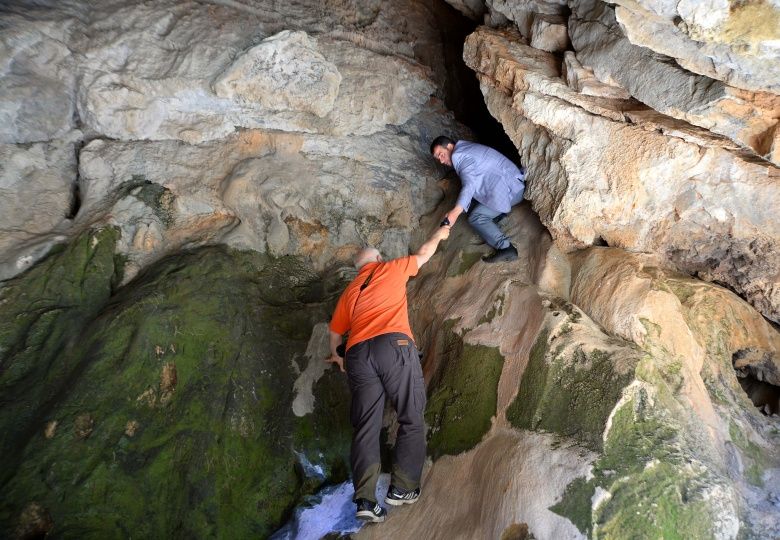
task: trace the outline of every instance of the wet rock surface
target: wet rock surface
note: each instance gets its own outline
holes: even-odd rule
[[[49,510],[55,535],[105,536],[124,535],[132,524],[134,533],[154,536],[165,530],[169,535],[270,534],[300,498],[328,482],[345,480],[349,440],[346,380],[336,372],[325,372],[313,387],[316,405],[310,414],[296,418],[291,407],[297,360],[303,356],[312,326],[331,309],[340,280],[323,289],[323,279],[295,258],[277,259],[219,248],[206,248],[165,259],[124,287],[99,299],[100,307],[77,325],[73,316],[48,323],[49,336],[62,336],[47,370],[35,377],[21,374],[38,367],[37,358],[3,351],[3,431],[11,436],[4,439],[4,495],[0,515],[5,530],[13,529],[22,509],[33,500]],[[27,335],[4,340],[4,346],[24,343],[43,330],[44,321],[27,323],[22,315],[10,316],[8,296],[3,299],[4,336],[23,325]],[[11,282],[10,287],[31,291],[28,281],[41,266]],[[319,465],[320,475],[310,477],[296,451]],[[73,426],[43,436],[43,425],[50,421]],[[100,261],[92,258],[85,265],[99,272]],[[12,402],[9,387],[20,393]]]

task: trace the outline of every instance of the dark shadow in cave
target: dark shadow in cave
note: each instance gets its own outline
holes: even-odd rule
[[[757,361],[751,359],[756,353],[751,349],[742,349],[733,354],[732,361],[739,383],[753,404],[765,415],[780,414],[780,387],[766,381],[767,376],[765,366],[774,366],[771,361],[764,362],[763,358]]]
[[[441,38],[444,48],[447,77],[445,85],[445,105],[454,112],[456,119],[470,128],[478,142],[494,148],[520,166],[520,157],[515,146],[505,132],[502,126],[489,112],[475,74],[463,61],[463,50],[466,37],[474,31],[479,24],[463,15],[454,8],[442,1],[444,5],[441,9],[448,11],[448,23],[440,26]]]

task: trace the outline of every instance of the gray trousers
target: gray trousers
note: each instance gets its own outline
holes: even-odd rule
[[[404,490],[416,489],[419,485],[426,452],[425,444],[424,413],[426,402],[425,386],[418,353],[413,341],[406,335],[399,333],[390,333],[374,337],[352,346],[347,352],[345,362],[352,397],[350,414],[353,431],[351,454],[351,466],[356,500],[362,498],[376,502],[375,490],[381,467],[380,460],[380,434],[386,397],[397,412],[399,425],[393,455],[392,484]]]
[[[495,249],[506,249],[511,243],[509,239],[503,232],[495,222],[494,219],[503,214],[475,201],[473,201],[468,212],[468,220],[470,224],[485,241],[488,244]],[[520,203],[523,199],[523,192],[510,201],[512,206]]]

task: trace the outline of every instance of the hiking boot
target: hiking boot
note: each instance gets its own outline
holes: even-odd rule
[[[369,500],[361,498],[356,501],[357,508],[356,513],[356,517],[361,520],[367,522],[379,523],[384,521],[387,511],[377,503]]]
[[[511,244],[506,248],[496,250],[490,255],[482,258],[483,261],[487,263],[504,262],[513,261],[518,258],[518,253],[515,247]]]
[[[385,500],[388,505],[399,506],[405,504],[412,504],[416,502],[420,495],[420,489],[419,487],[413,490],[403,490],[390,484]]]

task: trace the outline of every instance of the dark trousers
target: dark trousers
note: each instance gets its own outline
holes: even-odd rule
[[[399,425],[393,455],[392,484],[404,490],[416,489],[419,485],[426,452],[425,448],[424,413],[426,398],[424,381],[418,353],[413,341],[406,335],[399,333],[390,333],[374,337],[354,345],[347,351],[345,364],[352,396],[350,413],[353,430],[351,453],[351,464],[356,500],[360,498],[376,501],[375,490],[380,471],[380,434],[386,397],[397,413]]]

